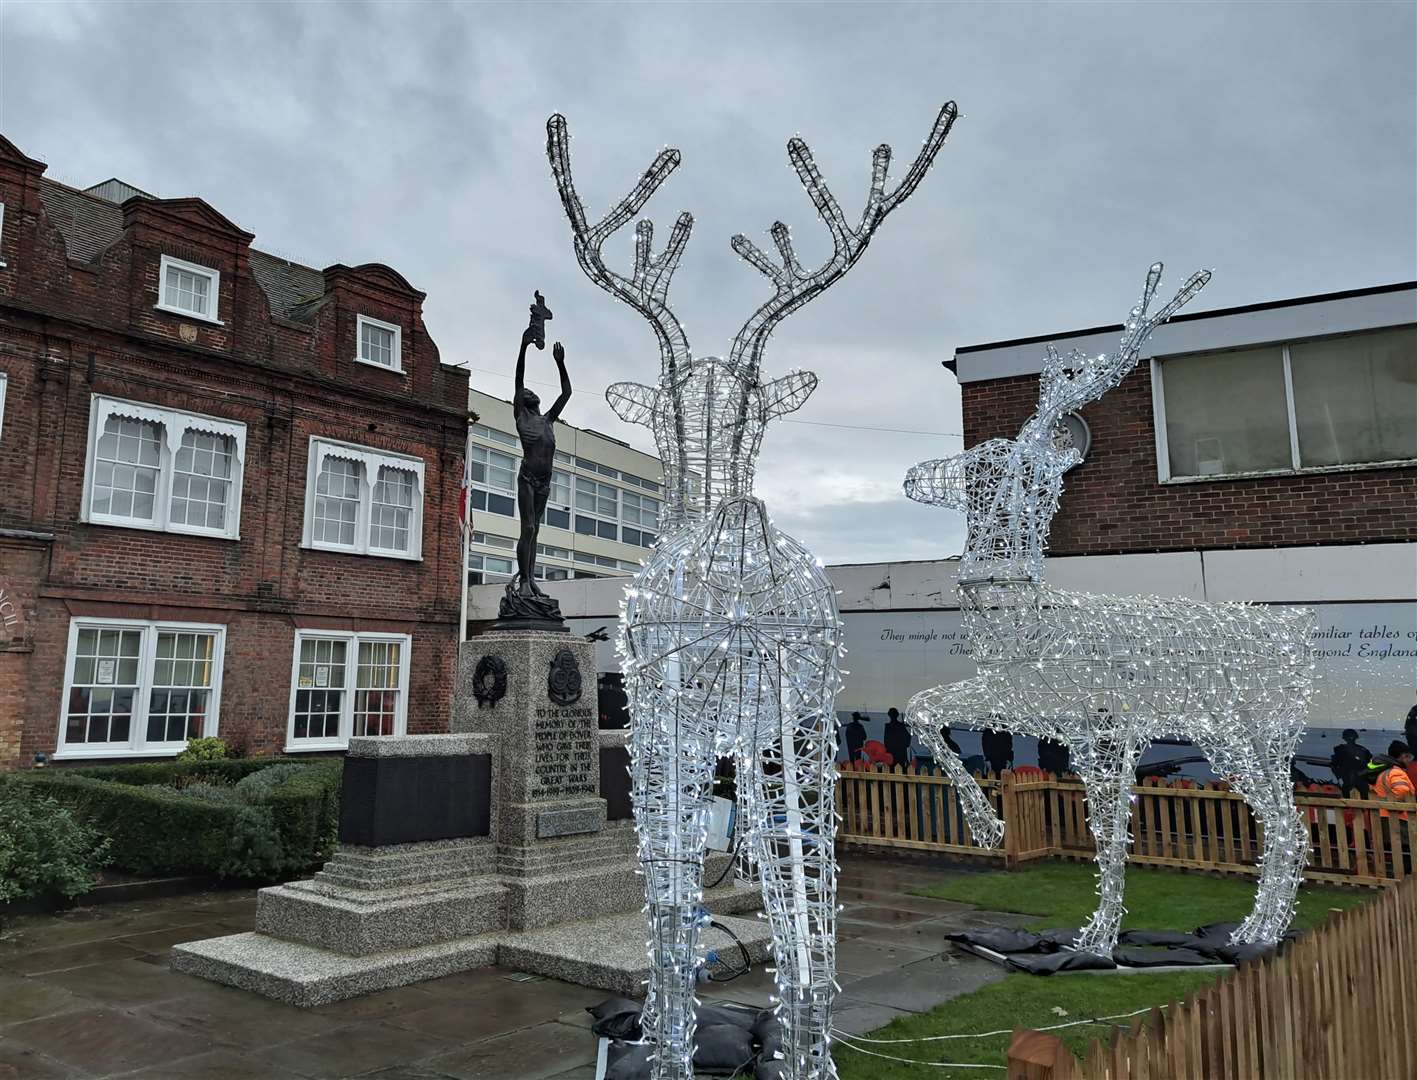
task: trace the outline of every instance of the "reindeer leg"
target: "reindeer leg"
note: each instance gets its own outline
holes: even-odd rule
[[[939,732],[942,726],[968,723],[983,710],[968,708],[961,699],[977,697],[982,691],[982,680],[977,678],[916,693],[909,701],[906,710],[906,720],[915,736],[929,748],[934,759],[949,777],[959,800],[969,830],[976,843],[985,848],[998,848],[1002,843],[1005,825],[974,778],[964,767],[961,760],[944,742]]]
[[[835,987],[836,878],[834,785],[836,781],[834,719],[829,709],[809,715],[783,715],[780,724],[780,738],[754,756],[752,767],[755,855],[767,914],[771,923],[786,1073],[793,1080],[836,1080],[829,1044]]]
[[[703,885],[704,839],[714,760],[710,749],[691,739],[674,740],[671,720],[650,710],[632,732],[633,792],[640,861],[646,884],[649,931],[649,980],[642,1023],[646,1040],[655,1046],[651,1073],[655,1080],[692,1080],[696,980]]]
[[[1277,944],[1289,927],[1309,848],[1308,830],[1294,800],[1293,785],[1287,775],[1266,777],[1253,799],[1248,799],[1261,819],[1263,828],[1263,847],[1260,859],[1260,872],[1254,909],[1232,936],[1232,943]]]
[[[1073,764],[1085,783],[1089,824],[1095,839],[1097,855],[1099,907],[1077,939],[1076,949],[1111,957],[1124,913],[1125,864],[1130,840],[1131,789],[1135,781],[1135,770],[1143,745],[1131,732],[1105,736],[1094,742],[1075,740],[1072,745]]]
[[[1289,770],[1290,755],[1275,760],[1270,749],[1254,745],[1247,733],[1257,730],[1253,720],[1242,712],[1207,736],[1195,739],[1216,773],[1226,777],[1250,808],[1263,830],[1263,845],[1259,861],[1259,877],[1253,909],[1230,938],[1235,943],[1276,944],[1289,925],[1309,848],[1307,829],[1296,806]],[[1302,724],[1296,720],[1296,733]]]

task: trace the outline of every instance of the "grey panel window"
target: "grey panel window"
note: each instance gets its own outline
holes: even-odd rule
[[[1290,469],[1292,462],[1286,400],[1283,350],[1277,347],[1211,353],[1165,360],[1161,367],[1163,381],[1166,443],[1172,477],[1192,477]]]
[[[1290,345],[1290,357],[1300,464],[1306,468],[1417,459],[1417,328],[1404,328]]]

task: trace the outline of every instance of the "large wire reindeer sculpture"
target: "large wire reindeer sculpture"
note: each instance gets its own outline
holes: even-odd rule
[[[850,224],[800,137],[788,142],[788,158],[832,237],[833,254],[815,271],[802,268],[783,222],[770,228],[780,264],[740,234],[731,239],[734,251],[768,278],[776,291],[738,330],[727,358],[692,356],[683,328],[667,303],[668,288],[693,226],[691,214],[681,213],[661,254],[652,255],[653,224],[637,222],[634,267],[628,276],[609,269],[602,256],[604,241],[634,217],[681,161],[678,150],[665,149],[626,196],[599,223],[590,223],[571,180],[566,119],[557,114],[548,121],[548,153],[581,267],[592,281],[644,316],[658,337],[662,362],[657,386],[615,383],[606,397],[622,420],[651,427],[662,460],[666,487],[663,533],[627,591],[618,643],[630,701],[632,790],[642,870],[646,880],[650,973],[643,1024],[657,1080],[692,1077],[700,930],[709,922],[702,903],[708,808],[716,759],[734,757],[743,835],[772,930],[783,1046],[782,1075],[801,1080],[836,1077],[829,1046],[835,983],[836,867],[834,853],[835,715],[842,639],[833,586],[805,546],[775,528],[753,490],[756,457],[767,422],[801,407],[816,386],[816,376],[803,370],[764,382],[760,361],[777,323],[830,287],[858,261],[881,222],[916,190],[957,118],[956,106],[943,106],[917,158],[899,185],[886,191],[890,147],[876,148],[866,205],[859,224]]]
[[[1150,334],[1201,290],[1211,275],[1195,273],[1169,302],[1151,314],[1163,267],[1150,268],[1140,303],[1131,311],[1116,351],[1095,357],[1046,349],[1037,410],[1014,440],[992,438],[950,459],[922,462],[908,471],[904,491],[913,500],[965,511],[968,534],[957,583],[963,626],[979,672],[974,678],[915,694],[906,713],[911,727],[955,781],[973,836],[988,847],[1000,843],[1004,826],[979,788],[943,741],[940,725],[988,723],[989,727],[1066,742],[1083,781],[1099,871],[1099,906],[1075,943],[1077,948],[1111,956],[1123,914],[1124,865],[1130,836],[1131,794],[1137,761],[1150,739],[1188,737],[1243,797],[1262,823],[1264,844],[1255,907],[1231,937],[1236,942],[1275,944],[1290,924],[1307,851],[1307,835],[1294,803],[1290,767],[1302,728],[1313,678],[1312,611],[1178,600],[1091,595],[1054,589],[1043,582],[1048,529],[1059,504],[1064,472],[1079,461],[1077,451],[1054,444],[1060,418],[1114,388],[1133,369]]]

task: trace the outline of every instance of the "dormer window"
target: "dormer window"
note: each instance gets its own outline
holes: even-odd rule
[[[220,275],[217,270],[163,255],[160,264],[158,309],[219,324],[217,309]]]
[[[402,373],[401,358],[401,328],[396,324],[384,322],[361,315],[357,318],[358,361]]]

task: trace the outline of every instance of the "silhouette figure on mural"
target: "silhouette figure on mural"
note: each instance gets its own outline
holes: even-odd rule
[[[517,503],[520,520],[520,533],[516,548],[518,569],[507,587],[499,609],[500,625],[532,626],[550,624],[551,628],[564,629],[558,603],[544,594],[537,584],[534,573],[540,524],[549,495],[556,448],[554,426],[573,392],[566,369],[564,348],[558,340],[553,347],[553,356],[559,372],[561,391],[551,408],[542,415],[539,395],[525,387],[526,348],[533,344],[539,351],[545,348],[545,322],[554,317],[538,291],[531,306],[529,325],[523,335],[516,365],[513,410],[523,454],[517,477]]]
[[[1012,764],[1014,757],[1013,738],[1011,733],[985,728],[981,737],[982,754],[988,761],[992,772],[999,775]]]
[[[957,756],[963,757],[963,753],[958,743],[953,738],[950,724],[943,724],[940,728],[940,733],[943,743]]]
[[[1057,776],[1062,776],[1070,771],[1070,751],[1066,744],[1050,738],[1041,738],[1038,742],[1037,754],[1039,767],[1044,770]]]
[[[862,755],[862,749],[866,740],[866,731],[859,712],[852,712],[850,722],[843,727],[843,740],[846,748],[848,762],[856,762]]]
[[[909,727],[900,717],[899,710],[892,706],[888,711],[888,720],[884,728],[883,741],[895,764],[904,767],[909,764],[912,733]]]

